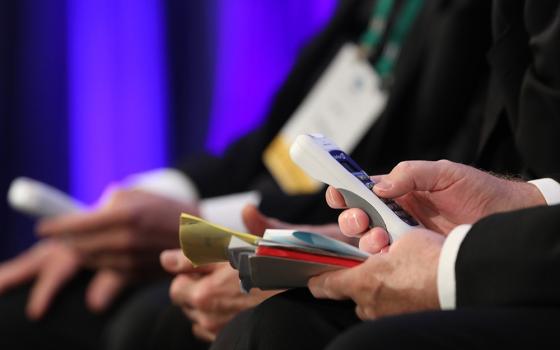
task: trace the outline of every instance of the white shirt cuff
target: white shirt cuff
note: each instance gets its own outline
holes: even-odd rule
[[[240,193],[229,195],[205,199],[200,202],[200,212],[202,217],[210,222],[218,224],[240,232],[246,232],[247,230],[242,220],[241,212],[244,207],[249,204],[252,204],[256,206],[260,203],[261,197],[257,191],[251,191],[249,192]]]
[[[447,237],[441,251],[438,265],[437,284],[438,295],[441,308],[445,310],[448,309],[455,309],[456,305],[456,287],[455,264],[460,246],[472,226],[473,225],[460,225],[453,229]]]
[[[168,168],[162,168],[136,174],[130,175],[120,182],[120,186],[128,188],[133,188],[142,190],[160,195],[180,201],[187,202],[194,202],[198,200],[199,196],[198,191],[195,184],[187,175],[176,169]]]
[[[560,183],[550,178],[544,178],[540,179],[533,180],[528,182],[536,186],[544,197],[546,202],[548,206],[560,204]]]

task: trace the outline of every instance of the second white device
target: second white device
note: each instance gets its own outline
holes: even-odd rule
[[[408,231],[422,226],[396,203],[392,200],[380,198],[371,190],[375,184],[365,172],[343,151],[325,136],[318,134],[303,134],[296,138],[290,149],[290,155],[293,161],[310,176],[337,189],[343,196],[348,207],[360,208],[368,214],[372,226],[384,227],[389,234],[392,242]]]
[[[8,201],[11,207],[19,211],[35,217],[40,217],[53,216],[72,213],[79,212],[85,209],[86,205],[72,198],[58,189],[44,183],[25,177],[19,177],[12,181],[8,193]]]

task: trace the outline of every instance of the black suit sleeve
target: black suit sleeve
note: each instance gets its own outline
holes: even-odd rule
[[[539,207],[490,216],[480,221],[473,226],[461,245],[456,262],[456,294],[458,307],[485,306],[551,306],[560,304],[560,205],[546,207]]]
[[[558,135],[560,128],[560,2],[556,1],[529,0],[525,2],[524,15],[525,29],[529,38],[530,65],[526,71],[521,85],[519,111],[519,121],[516,127],[516,136],[522,156],[528,168],[533,170],[533,175],[540,177],[552,173],[560,173],[560,156],[557,151],[560,147],[560,139]]]

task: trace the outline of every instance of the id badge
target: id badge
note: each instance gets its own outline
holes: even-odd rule
[[[348,42],[340,50],[298,108],[263,153],[263,161],[281,188],[288,194],[306,194],[316,192],[322,188],[323,184],[306,175],[297,165],[293,163],[289,155],[289,148],[297,136],[304,133],[319,133],[326,136],[348,153],[352,151],[378,118],[386,105],[387,95],[381,88],[381,79],[368,61],[362,57],[358,46]]]

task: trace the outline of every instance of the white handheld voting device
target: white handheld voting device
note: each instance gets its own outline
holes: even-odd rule
[[[326,137],[319,134],[303,134],[296,138],[290,149],[290,155],[293,161],[309,175],[319,181],[335,187],[343,196],[348,207],[355,207],[364,210],[369,216],[371,225],[382,227],[389,233],[392,242],[411,229],[422,226],[398,205],[393,200],[380,198],[373,193],[372,189],[375,184],[366,173],[349,156]]]
[[[25,177],[19,177],[12,181],[8,193],[8,202],[13,208],[29,215],[37,217],[52,216],[77,212],[82,211],[86,206],[61,191],[44,183]]]

